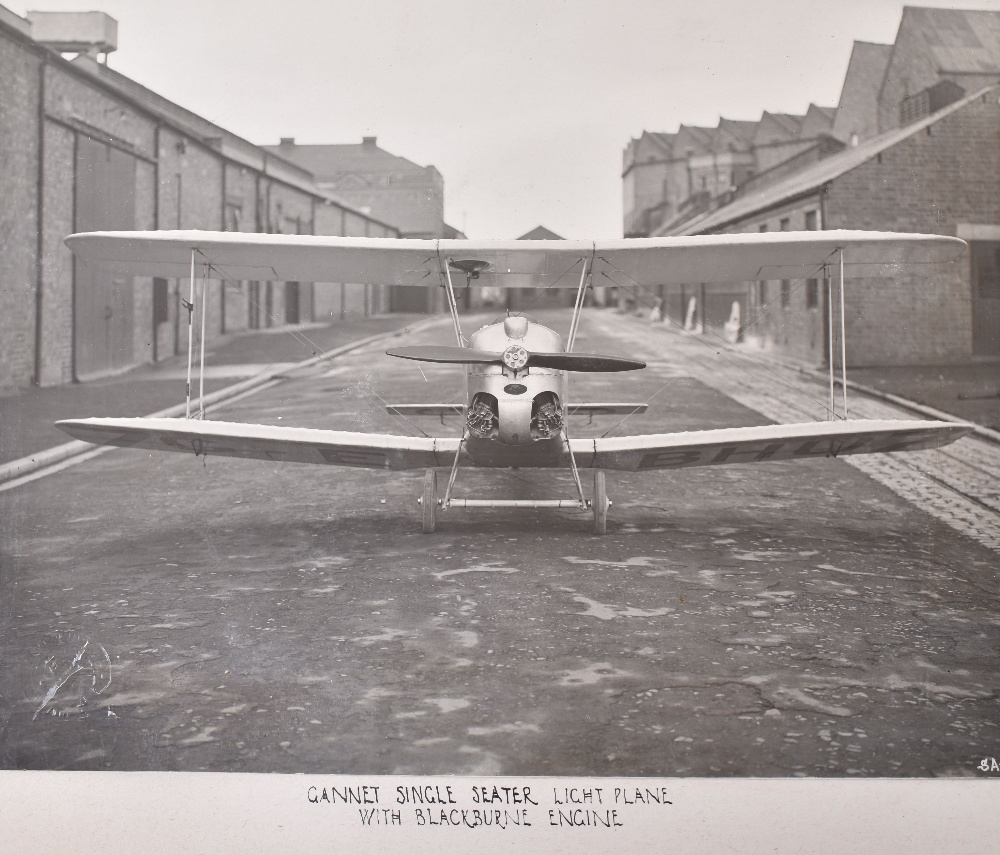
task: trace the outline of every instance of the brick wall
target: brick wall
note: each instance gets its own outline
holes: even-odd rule
[[[314,233],[314,196],[305,185],[295,187],[260,172],[268,168],[263,151],[242,140],[236,147],[241,158],[261,154],[259,165],[228,163],[220,145],[200,143],[172,126],[183,122],[208,123],[86,59],[70,63],[30,42],[23,34],[0,23],[0,313],[0,389],[74,382],[74,342],[89,331],[74,329],[74,260],[63,240],[78,229],[74,207],[78,141],[86,137],[134,155],[134,227],[141,229],[224,229]],[[167,320],[153,328],[153,279],[132,277],[131,326],[125,330],[125,359],[136,364],[187,352],[187,314],[180,301],[188,297],[187,279],[168,281]],[[205,330],[210,343],[225,332],[246,329],[255,315],[249,299],[249,284],[210,282]],[[286,323],[285,283],[261,284],[259,302],[269,310],[275,326]],[[358,314],[386,309],[386,288],[361,289],[352,302]],[[301,282],[298,290],[300,322],[312,320],[315,301],[313,285]],[[357,215],[353,233],[382,234],[386,230]],[[226,220],[238,208],[238,223]],[[122,93],[105,84],[125,87]]]
[[[789,231],[804,230],[808,211],[825,213],[824,229],[853,229],[955,235],[959,223],[1000,224],[1000,108],[995,92],[977,99],[832,181],[824,195],[812,196],[750,216],[724,228],[727,233],[781,231],[781,221],[787,218]],[[970,268],[967,260],[931,271],[903,267],[895,277],[880,279],[849,279],[846,283],[846,318],[848,365],[936,364],[969,360],[972,350]],[[817,306],[807,307],[808,284],[791,281],[787,305],[782,305],[780,281],[766,282],[763,304],[757,284],[748,284],[749,307],[743,335],[763,345],[818,364],[825,360],[825,288],[820,280]]]
[[[904,8],[902,17],[879,94],[878,119],[880,133],[899,127],[899,105],[904,98],[917,93],[940,80],[937,66],[930,52],[924,30],[927,16],[936,10]]]
[[[133,308],[135,321],[133,331],[133,349],[136,361],[146,363],[154,361],[153,296],[153,281],[151,277],[135,276],[133,283]],[[135,228],[147,230],[155,229],[156,219],[155,205],[156,183],[156,166],[146,161],[136,161]]]
[[[1000,224],[1000,108],[995,92],[974,101],[903,142],[834,181],[827,199],[828,228],[867,228],[955,235],[959,223]],[[929,276],[906,271],[883,298],[876,289],[849,284],[848,336],[849,364],[962,361],[971,356],[971,300],[968,261]]]
[[[12,40],[0,39],[0,80],[5,92],[0,101],[0,162],[3,177],[0,186],[0,329],[0,387],[29,385],[33,380],[35,357],[35,321],[37,290],[37,182],[39,154],[38,103],[40,81],[38,58]]]
[[[43,193],[42,312],[39,381],[40,385],[56,385],[73,381],[73,256],[63,241],[74,229],[74,131],[52,121],[46,121],[44,131]]]

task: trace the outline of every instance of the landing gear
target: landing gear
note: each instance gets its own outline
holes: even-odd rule
[[[607,526],[607,513],[610,502],[607,497],[605,477],[605,473],[601,470],[594,470],[594,486],[592,504],[594,519],[594,534],[605,535]]]
[[[435,469],[428,469],[425,474],[423,495],[421,500],[422,512],[422,524],[424,533],[430,533],[435,532],[437,500],[437,478]]]

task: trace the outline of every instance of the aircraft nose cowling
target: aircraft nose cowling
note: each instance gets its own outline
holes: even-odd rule
[[[498,434],[497,438],[501,443],[509,445],[524,445],[532,443],[531,427],[532,401],[530,397],[517,400],[502,400],[498,402]]]

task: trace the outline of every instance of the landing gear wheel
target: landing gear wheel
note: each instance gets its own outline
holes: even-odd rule
[[[421,500],[422,512],[422,525],[424,534],[435,532],[437,499],[437,485],[436,470],[428,469],[425,474],[423,495]]]
[[[607,497],[605,477],[605,473],[601,470],[596,470],[594,474],[594,486],[592,503],[594,518],[594,533],[601,535],[606,534],[607,524],[607,513],[610,503]]]

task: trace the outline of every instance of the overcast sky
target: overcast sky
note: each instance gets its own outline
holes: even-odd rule
[[[758,120],[762,111],[804,113],[810,102],[836,106],[854,40],[892,43],[904,3],[891,0],[399,0],[0,0],[19,15],[29,10],[103,10],[119,21],[119,50],[108,57],[110,66],[187,108],[258,144],[270,144],[287,135],[302,143],[351,143],[373,134],[382,148],[422,164],[434,164],[445,178],[446,220],[475,238],[513,238],[541,224],[567,238],[620,237],[622,148],[644,130],[675,131],[680,123],[716,126],[719,117]],[[1000,10],[1000,0],[918,0],[907,5]]]

